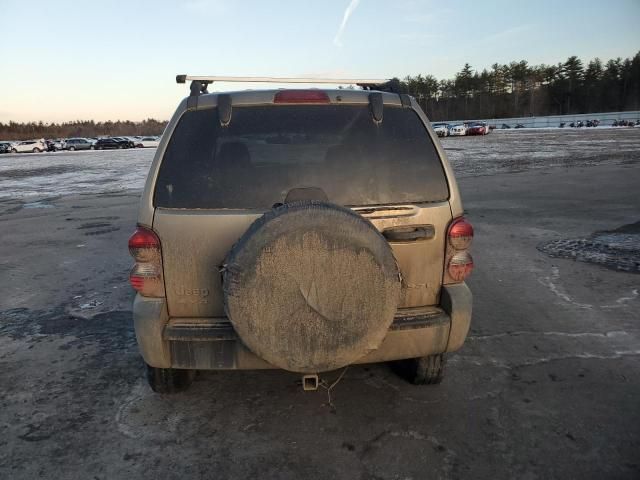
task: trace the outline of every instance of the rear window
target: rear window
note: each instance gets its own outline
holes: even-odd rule
[[[446,179],[437,152],[418,115],[411,109],[385,106],[383,121],[379,126],[374,123],[367,105],[300,105],[296,106],[268,106],[234,107],[230,124],[226,127],[221,126],[216,109],[189,111],[182,116],[168,144],[157,179],[154,202],[155,206],[169,208],[247,208],[266,209],[283,202],[291,190],[302,188],[322,189],[330,202],[348,206],[430,202],[446,200],[449,194]]]

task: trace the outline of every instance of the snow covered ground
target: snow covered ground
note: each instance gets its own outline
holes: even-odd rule
[[[18,154],[7,154],[0,156],[0,199],[32,199],[54,197],[75,194],[95,194],[126,190],[141,190],[156,149],[132,149],[130,150],[120,150]]]
[[[604,164],[640,163],[640,129],[633,128],[619,129],[598,129],[532,129],[496,131],[486,136],[443,138],[441,142],[458,177],[484,175],[560,166],[570,167]],[[128,150],[43,153],[39,154],[10,154],[0,155],[0,201],[7,202],[17,201],[28,206],[39,207],[46,206],[42,199],[77,194],[96,194],[127,191],[137,192],[142,189],[155,149],[134,149]]]
[[[458,177],[463,177],[511,172],[516,172],[549,167],[573,167],[604,164],[640,163],[640,129],[631,128],[621,129],[597,129],[527,129],[495,131],[485,136],[459,137],[448,137],[440,140]]]

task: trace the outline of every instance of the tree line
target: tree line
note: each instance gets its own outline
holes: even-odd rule
[[[438,79],[432,75],[408,76],[402,80],[396,79],[402,92],[414,95],[431,120],[447,120],[537,116],[636,110],[640,110],[640,52],[631,58],[615,58],[605,62],[596,57],[586,64],[575,55],[556,65],[531,65],[524,60],[507,64],[493,64],[490,69],[475,70],[468,63],[451,79]]]
[[[490,69],[474,70],[468,63],[451,79],[438,79],[432,75],[407,76],[402,80],[394,79],[401,92],[413,95],[433,121],[446,120],[538,116],[634,110],[640,110],[640,51],[634,57],[625,59],[617,58],[605,62],[597,58],[590,60],[586,65],[575,55],[556,65],[531,65],[524,60],[507,64],[493,64]],[[56,138],[137,135],[160,135],[168,122],[149,119],[140,122],[126,121],[105,122],[83,121],[56,123],[30,122],[26,123],[10,122],[6,124],[0,122],[0,139],[17,140],[39,138]]]
[[[116,121],[96,122],[92,120],[57,123],[32,122],[22,123],[11,121],[5,124],[0,122],[0,139],[15,140],[22,140],[40,138],[56,138],[89,137],[107,136],[160,135],[168,122],[151,119],[147,119],[139,122],[127,121]]]

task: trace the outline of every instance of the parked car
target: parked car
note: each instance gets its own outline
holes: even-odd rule
[[[361,90],[269,90],[203,94],[195,87],[196,102],[181,101],[165,133],[170,139],[164,148],[157,148],[141,200],[136,229],[128,243],[135,263],[129,281],[137,293],[132,308],[138,346],[147,365],[147,379],[155,392],[170,393],[187,388],[197,369],[246,369],[277,368],[301,373],[304,389],[318,389],[318,374],[356,363],[392,362],[394,368],[414,384],[440,383],[446,354],[461,348],[470,326],[472,295],[464,281],[473,265],[469,250],[473,234],[472,225],[462,217],[463,209],[454,174],[419,105],[412,97]]]
[[[483,122],[471,122],[467,124],[467,135],[485,135],[489,133],[489,129],[487,124]]]
[[[6,153],[10,153],[11,152],[12,144],[8,142],[0,142],[0,154]]]
[[[449,135],[454,136],[463,136],[467,135],[467,128],[465,124],[457,124],[455,125],[454,125],[450,128]]]
[[[51,152],[59,151],[64,149],[64,140],[60,139],[48,139],[50,140],[46,140],[47,150]]]
[[[133,144],[133,148],[135,148],[137,143],[139,139],[139,137],[131,136],[127,136],[123,137],[119,137],[131,142]]]
[[[123,148],[135,148],[135,143],[131,140],[125,137],[112,137],[113,140],[120,143],[122,149]]]
[[[120,149],[127,148],[122,140],[117,140],[113,138],[102,138],[98,139],[94,146],[95,150],[112,149]]]
[[[511,127],[511,126],[505,123],[503,123],[501,127],[501,129],[510,129]]]
[[[629,127],[634,126],[634,124],[633,120],[614,120],[612,126],[617,127]],[[639,122],[635,122],[636,125]]]
[[[72,151],[77,150],[87,150],[94,149],[94,146],[92,142],[85,138],[70,138],[65,140],[64,145],[64,149]]]
[[[147,148],[151,147],[153,148],[157,148],[159,144],[159,138],[157,137],[143,137],[138,140],[137,139],[136,147]]]
[[[445,123],[433,123],[432,126],[435,132],[438,136],[439,137],[447,137],[449,134],[449,125]]]
[[[525,125],[521,123],[519,123],[513,128],[518,129],[525,128]]]
[[[40,139],[38,140],[31,140],[18,142],[13,144],[11,150],[12,153],[21,153],[30,152],[37,153],[46,151],[47,147],[46,143],[44,139]]]

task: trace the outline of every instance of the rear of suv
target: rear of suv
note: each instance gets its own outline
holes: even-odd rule
[[[455,178],[428,120],[413,98],[401,94],[376,90],[374,85],[365,85],[363,90],[291,89],[206,93],[207,80],[196,79],[166,128],[153,160],[141,200],[137,227],[128,244],[135,262],[129,280],[137,292],[132,312],[139,347],[147,366],[149,383],[155,392],[170,393],[187,388],[197,370],[279,368],[303,374],[303,385],[315,388],[318,374],[358,363],[391,362],[395,369],[414,384],[440,383],[446,354],[461,348],[470,326],[472,297],[464,281],[474,267],[469,251],[474,229],[465,219]]]

